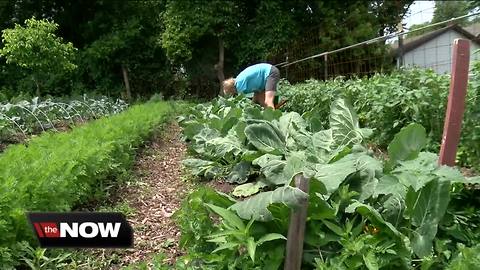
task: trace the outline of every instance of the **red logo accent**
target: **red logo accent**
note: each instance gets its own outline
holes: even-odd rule
[[[58,228],[57,224],[52,222],[35,222],[33,224],[38,235],[41,238],[47,237],[48,238],[56,238],[60,237],[60,231]]]

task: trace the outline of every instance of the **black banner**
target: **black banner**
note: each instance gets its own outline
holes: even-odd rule
[[[92,212],[46,213],[32,212],[27,214],[29,220],[33,230],[39,241],[41,247],[60,248],[58,247],[92,248],[124,248],[133,247],[133,231],[122,213],[117,213]]]

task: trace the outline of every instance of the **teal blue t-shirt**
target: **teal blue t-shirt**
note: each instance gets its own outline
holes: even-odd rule
[[[265,63],[257,64],[248,67],[238,74],[238,75],[235,79],[235,87],[238,93],[246,94],[255,92],[264,91],[267,79],[270,73],[272,65]]]

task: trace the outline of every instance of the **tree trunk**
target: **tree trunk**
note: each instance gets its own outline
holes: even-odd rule
[[[36,96],[39,97],[40,97],[41,92],[40,91],[40,86],[35,76],[36,75],[32,75],[32,78],[36,86]]]
[[[131,99],[131,91],[129,83],[128,74],[127,68],[122,63],[122,69],[123,77],[125,85],[126,91],[126,98],[129,102]]]
[[[219,56],[218,63],[214,66],[216,71],[217,71],[217,77],[219,81],[220,85],[220,89],[219,92],[221,96],[223,94],[222,87],[222,83],[225,79],[224,70],[224,43],[222,38],[219,38]]]

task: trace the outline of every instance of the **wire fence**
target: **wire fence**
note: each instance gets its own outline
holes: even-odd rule
[[[319,28],[314,28],[309,31],[310,34],[302,39],[291,44],[284,50],[268,58],[268,62],[272,63],[281,69],[282,76],[292,83],[298,82],[313,78],[323,80],[339,77],[367,76],[377,73],[386,73],[400,67],[413,67],[430,68],[441,74],[450,74],[451,70],[453,40],[457,38],[469,39],[471,43],[471,53],[470,64],[480,59],[480,53],[475,53],[480,47],[480,13],[478,12],[435,23],[429,23],[415,29],[404,29],[404,24],[400,24],[396,32],[340,48],[336,48],[322,52],[318,49],[325,46],[325,38],[320,37]],[[413,13],[407,16],[404,21],[410,16],[422,16],[422,12],[431,12],[432,7],[428,9]]]

